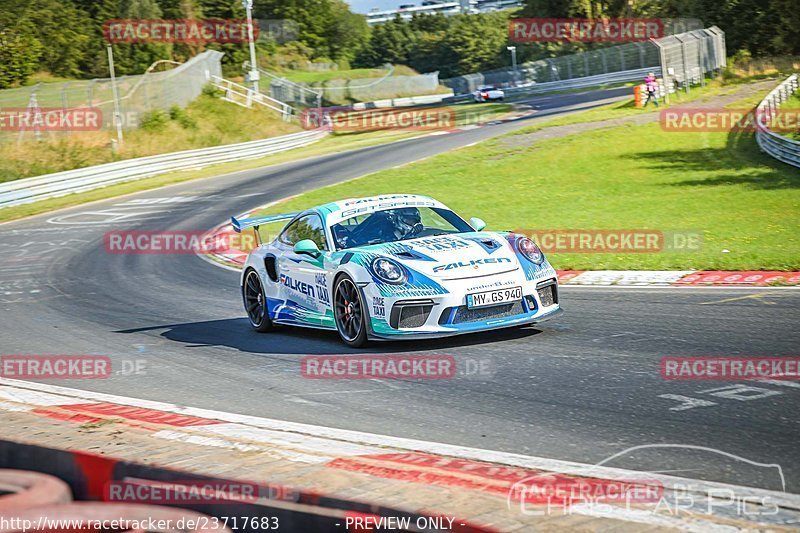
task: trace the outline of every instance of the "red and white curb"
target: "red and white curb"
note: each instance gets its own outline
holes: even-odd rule
[[[586,286],[662,286],[666,287],[683,286],[742,286],[747,287],[760,286],[764,287],[775,286],[797,286],[800,282],[800,272],[760,271],[696,271],[692,270],[676,271],[625,271],[621,270],[577,271],[558,270],[559,284],[565,285]]]
[[[32,413],[45,417],[85,424],[112,421],[150,431],[153,438],[259,453],[291,462],[360,472],[381,477],[438,486],[475,490],[502,496],[521,480],[549,473],[605,480],[643,480],[660,483],[662,487],[678,489],[712,497],[716,494],[735,494],[750,501],[768,501],[790,512],[800,511],[800,495],[754,488],[552,459],[297,423],[80,390],[40,383],[0,378],[0,410]],[[720,524],[692,517],[665,516],[636,509],[618,508],[606,510],[578,507],[574,512],[604,518],[603,512],[613,512],[610,517],[634,522],[676,527],[686,530],[708,531],[720,529]],[[383,466],[377,469],[373,461],[380,461]]]

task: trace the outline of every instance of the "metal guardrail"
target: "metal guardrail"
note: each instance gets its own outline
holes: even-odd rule
[[[760,102],[756,109],[756,119],[757,131],[755,136],[760,149],[773,157],[785,163],[800,168],[800,141],[796,141],[771,131],[768,125],[773,115],[783,103],[789,99],[800,87],[800,80],[797,74],[793,74],[774,89]]]
[[[256,158],[307,145],[327,135],[329,130],[322,128],[273,138],[235,144],[176,152],[125,160],[30,178],[21,179],[0,184],[0,208],[14,206],[85,191],[123,182],[130,181],[174,171],[200,168],[215,164],[239,160]]]

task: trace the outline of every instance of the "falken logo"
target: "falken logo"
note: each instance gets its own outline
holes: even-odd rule
[[[450,263],[438,265],[433,268],[433,272],[439,272],[445,270],[455,269],[472,266],[476,268],[480,265],[484,264],[499,263],[510,263],[513,261],[509,258],[480,258],[482,259],[471,260],[468,262],[464,262],[460,261],[456,263]]]
[[[315,295],[314,287],[311,285],[294,279],[281,273],[280,278],[280,282],[291,290],[310,296],[313,298]]]

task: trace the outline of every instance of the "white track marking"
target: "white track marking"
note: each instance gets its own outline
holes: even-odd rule
[[[255,451],[274,458],[309,464],[321,464],[330,460],[330,457],[324,456],[317,456],[286,450],[265,447],[237,442],[219,438],[196,435],[174,431],[165,430],[154,433],[153,437],[193,444],[231,449],[239,451]]]
[[[2,401],[0,401],[0,410],[15,412],[27,412],[31,410],[30,407],[19,404],[15,404]]]
[[[520,467],[553,472],[565,472],[573,475],[609,479],[631,479],[632,475],[647,475],[647,479],[659,480],[664,487],[697,487],[692,491],[703,494],[716,490],[734,491],[740,497],[767,498],[783,507],[800,510],[800,495],[717,482],[704,481],[631,470],[564,461],[512,453],[361,432],[210,410],[166,403],[73,389],[47,384],[0,378],[0,384],[23,390],[57,394],[75,399],[75,403],[85,403],[89,401],[107,402],[205,418],[250,426],[257,428],[303,435],[330,440],[328,451],[335,454],[339,448],[344,452],[351,452],[353,444],[389,448]]]
[[[768,384],[787,387],[800,389],[800,383],[794,381],[775,379],[765,379],[763,380],[758,380],[758,382]]]
[[[198,427],[192,429],[199,429],[205,434],[210,433],[234,439],[238,439],[259,444],[283,446],[291,448],[302,449],[322,456],[324,461],[341,455],[352,456],[385,453],[380,448],[342,442],[336,445],[335,450],[331,449],[330,439],[320,438],[283,431],[254,428],[250,425],[230,423],[232,424],[218,424]]]
[[[681,404],[670,408],[671,411],[682,411],[700,407],[708,407],[717,405],[717,403],[712,401],[689,397],[687,396],[672,394],[662,394],[657,397],[677,401]]]
[[[67,396],[52,394],[33,388],[8,387],[2,386],[0,389],[0,398],[13,402],[38,406],[50,406],[69,405],[83,402],[76,402],[73,396]],[[93,403],[95,402],[84,402],[86,403]],[[3,378],[2,381],[7,381]]]

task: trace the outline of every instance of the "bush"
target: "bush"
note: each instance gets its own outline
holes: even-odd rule
[[[208,84],[204,85],[202,89],[202,94],[207,96],[214,97],[222,97],[223,91],[212,84],[208,83]]]
[[[166,113],[160,110],[154,110],[144,114],[140,122],[140,128],[146,131],[162,131],[168,123],[169,117]]]
[[[197,127],[196,121],[188,114],[186,110],[176,105],[174,105],[170,108],[169,113],[170,119],[176,121],[182,128],[187,129],[193,129]]]

